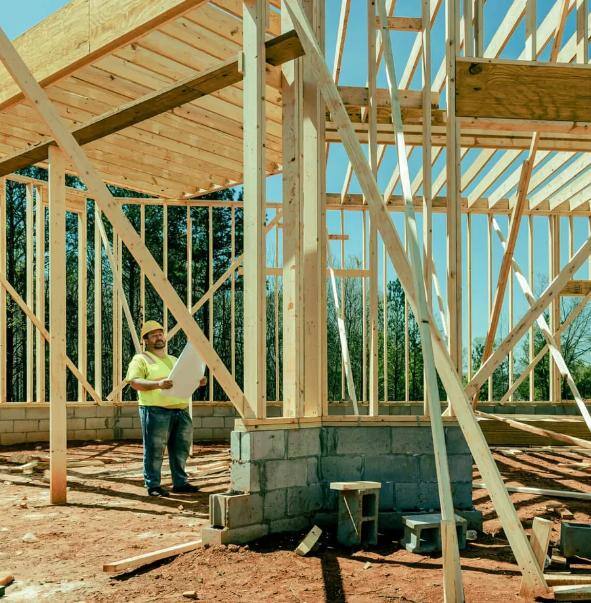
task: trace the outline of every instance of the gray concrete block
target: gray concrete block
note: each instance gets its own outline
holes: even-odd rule
[[[234,461],[231,466],[231,487],[232,491],[246,493],[259,492],[261,489],[260,469],[258,465],[254,463],[238,462]]]
[[[324,497],[323,489],[318,483],[317,485],[289,488],[287,491],[287,516],[293,516],[311,513],[323,509]]]
[[[224,427],[231,430],[234,429],[236,418],[232,416],[233,417],[226,417],[228,416],[224,417]]]
[[[26,442],[30,443],[37,442],[45,442],[49,440],[49,431],[44,432],[38,431],[25,434],[25,438]]]
[[[0,444],[4,446],[22,443],[26,442],[26,434],[22,433],[0,433]]]
[[[397,428],[392,429],[392,452],[396,454],[409,454],[413,453],[420,454],[427,454],[432,453],[433,448],[430,428],[427,424],[425,427],[419,427]]]
[[[225,528],[221,529],[210,527],[204,527],[201,532],[202,542],[205,545],[236,544],[245,544],[263,537],[269,533],[269,526],[266,524],[257,524],[231,529]]]
[[[448,457],[448,462],[451,482],[472,482],[473,460],[471,454],[450,454]]]
[[[74,417],[82,418],[96,418],[96,406],[82,406],[80,407],[75,407]]]
[[[307,483],[307,459],[294,459],[292,460],[272,460],[264,463],[264,471],[265,489],[270,490],[306,485]]]
[[[577,556],[587,558],[591,557],[591,524],[578,523],[578,522],[565,521],[561,523],[560,544],[560,551],[563,556],[568,558]]]
[[[285,458],[286,440],[286,430],[266,430],[261,431],[244,432],[240,440],[240,458],[244,461],[251,461],[279,459]],[[270,489],[275,489],[271,486]]]
[[[39,431],[49,431],[49,420],[47,419],[41,419],[43,420],[39,420],[39,424],[38,427]]]
[[[138,414],[138,408],[137,404],[127,404],[118,408],[120,416],[125,417],[136,417]]]
[[[233,407],[231,406],[213,405],[213,416],[235,417],[235,412]]]
[[[419,467],[419,478],[421,482],[426,482],[437,483],[437,476],[435,463],[435,459],[434,455],[418,455]]]
[[[121,432],[121,438],[124,439],[130,439],[134,440],[138,439],[142,440],[142,436],[141,429],[132,428],[130,429],[122,429]]]
[[[213,527],[226,527],[231,529],[259,523],[263,522],[263,496],[260,494],[214,494],[210,496],[210,522]]]
[[[223,428],[213,428],[212,433],[212,439],[215,441],[222,441],[229,442],[230,438],[231,430],[232,429],[228,428]]]
[[[241,458],[241,438],[243,432],[237,431],[232,431],[230,438],[230,447],[232,461],[233,460],[239,461],[244,459]]]
[[[400,511],[417,510],[419,507],[419,485],[416,483],[396,483],[394,486],[394,506],[395,510]]]
[[[469,454],[469,449],[462,432],[459,427],[445,427],[445,432],[446,448],[448,454],[463,454],[465,453]]]
[[[216,417],[210,416],[212,417],[203,417],[202,422],[202,427],[217,428],[224,428],[224,417]]]
[[[363,461],[362,456],[333,456],[329,457],[321,457],[320,462],[320,474],[323,480],[328,481],[353,481],[362,479]]]
[[[207,403],[195,404],[194,402],[193,409],[193,416],[200,416],[205,417],[213,415],[213,405]]]
[[[85,426],[86,429],[104,429],[108,427],[108,419],[103,417],[95,418],[87,418]]]
[[[337,441],[336,454],[369,454],[374,455],[385,454],[390,451],[390,436],[391,428],[380,426],[378,427],[339,427],[335,428],[337,433]]]
[[[311,527],[311,523],[310,519],[304,516],[297,516],[299,517],[285,518],[269,522],[269,533],[293,532],[297,532],[305,530]]]
[[[322,427],[320,431],[320,436],[321,452],[322,456],[331,456],[336,454],[337,444],[337,433],[335,428],[327,427]]]
[[[114,439],[114,435],[113,430],[112,428],[107,428],[105,429],[97,429],[97,439],[102,440],[110,440]]]
[[[308,429],[288,430],[287,437],[287,458],[293,458],[307,456],[316,456],[320,454],[320,428],[306,428]]]
[[[309,485],[313,484],[320,483],[320,479],[319,464],[318,457],[306,458],[307,466],[307,482]]]
[[[194,439],[201,441],[209,441],[213,439],[213,430],[210,428],[194,428]]]
[[[462,510],[456,509],[456,514],[462,517],[467,520],[467,529],[475,530],[481,533],[483,530],[483,516],[482,512],[478,510],[473,508],[474,509]]]
[[[121,429],[126,428],[130,428],[134,427],[134,422],[132,417],[125,417],[121,416],[114,419],[114,426],[117,428]]]
[[[96,417],[106,417],[110,418],[114,416],[115,412],[115,408],[111,406],[97,406],[96,409]]]
[[[0,420],[0,433],[13,433],[14,431],[14,421],[10,420]],[[1,412],[0,415],[1,417]]]
[[[83,430],[85,427],[85,422],[86,420],[82,418],[72,418],[67,420],[67,426],[68,430],[76,431],[77,430]]]
[[[364,461],[365,467],[363,475],[363,479],[373,481],[383,481],[404,482],[417,481],[418,477],[419,466],[418,457],[410,455],[390,455],[366,457]]]
[[[378,530],[382,533],[398,532],[403,529],[402,518],[402,512],[396,511],[380,511],[378,521]]]
[[[97,430],[84,430],[80,430],[74,431],[72,439],[76,441],[84,441],[93,440],[97,439]]]
[[[26,416],[25,408],[9,408],[10,403],[6,403],[8,404],[3,404],[0,408],[0,420],[25,420]]]
[[[418,509],[426,511],[439,510],[440,506],[438,490],[436,483],[419,483],[419,490]]]
[[[38,426],[39,420],[14,420],[14,433],[24,433],[36,431],[38,430]]]
[[[382,481],[382,486],[380,491],[379,506],[379,511],[390,511],[394,509],[394,482],[390,481]]]
[[[132,417],[131,419],[132,423],[132,427],[137,429],[141,429],[141,419],[138,415],[138,417]]]
[[[454,482],[452,485],[452,496],[455,509],[468,510],[473,508],[472,495],[473,491],[471,482]]]
[[[278,489],[280,490],[267,491],[264,496],[263,518],[265,522],[280,519],[285,517],[287,510],[287,489]]]
[[[49,407],[43,407],[41,408],[25,408],[25,419],[48,419],[49,415]]]
[[[73,407],[69,406],[66,409],[66,415],[68,419],[71,418],[73,418],[75,415],[75,410]]]

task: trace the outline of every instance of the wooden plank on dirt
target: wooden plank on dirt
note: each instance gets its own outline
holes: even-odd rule
[[[118,572],[133,569],[157,561],[182,554],[197,549],[201,544],[203,540],[200,539],[190,542],[165,548],[120,560],[103,564],[103,572]]]
[[[555,586],[552,588],[554,595],[555,601],[591,601],[591,583],[586,585],[577,585],[573,586],[569,585],[563,586]]]
[[[481,117],[506,119],[562,121],[591,121],[591,71],[587,66],[577,65],[538,63],[492,59],[458,58],[456,62],[457,73],[456,96],[456,115],[463,117]]]

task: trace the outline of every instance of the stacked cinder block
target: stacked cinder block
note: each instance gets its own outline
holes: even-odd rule
[[[232,514],[211,512],[211,529],[204,531],[204,540],[212,542],[246,542],[249,525],[255,538],[266,533],[303,530],[314,524],[336,524],[337,493],[330,490],[329,482],[367,480],[380,482],[380,529],[401,529],[401,513],[408,511],[430,511],[440,509],[430,427],[426,424],[421,426],[336,426],[232,432],[231,444],[232,462],[230,495],[211,495],[210,509],[233,505],[254,505],[263,512],[254,514],[251,524],[244,524],[245,516],[240,514],[240,526],[232,522]],[[454,504],[458,512],[473,513],[472,496],[472,457],[458,426],[446,427],[446,435]]]

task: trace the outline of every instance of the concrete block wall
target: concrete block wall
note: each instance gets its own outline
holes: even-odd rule
[[[381,482],[380,511],[391,529],[401,528],[400,515],[407,511],[427,511],[440,509],[430,427],[426,424],[422,426],[327,426],[306,428],[232,432],[231,441],[232,464],[231,471],[231,493],[210,496],[211,530],[205,532],[212,541],[244,542],[268,533],[302,530],[316,523],[336,523],[338,493],[329,489],[330,482],[368,480]],[[458,426],[450,426],[445,429],[455,509],[468,512],[472,510],[472,457]]]

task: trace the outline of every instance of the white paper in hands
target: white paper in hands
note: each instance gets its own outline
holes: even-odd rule
[[[172,369],[168,379],[174,383],[170,389],[162,389],[161,392],[164,396],[184,398],[191,398],[194,392],[198,387],[200,382],[204,375],[205,369],[205,364],[191,343],[187,343],[181,354]]]

